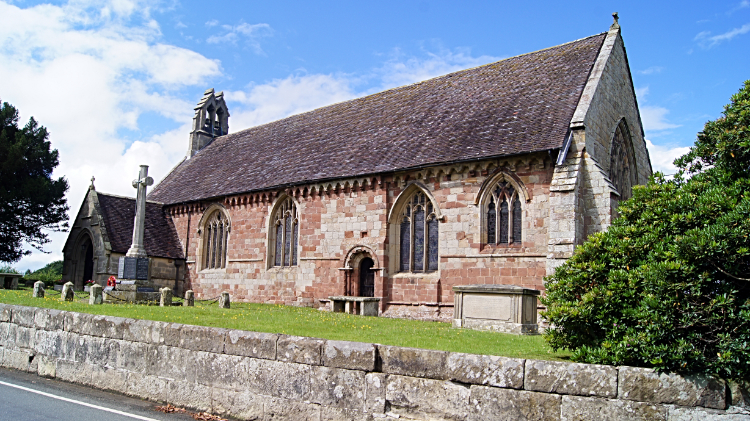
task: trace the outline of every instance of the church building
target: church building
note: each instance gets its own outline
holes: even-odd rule
[[[193,289],[197,298],[212,298],[227,290],[233,300],[324,307],[330,295],[379,296],[382,315],[450,320],[453,312],[453,286],[471,284],[510,284],[544,291],[544,277],[571,256],[574,248],[590,235],[606,229],[616,215],[617,203],[630,197],[634,185],[646,183],[652,172],[620,27],[616,19],[608,31],[579,40],[329,106],[230,134],[229,111],[222,94],[208,89],[196,108],[186,157],[148,194],[148,201],[162,211],[171,233],[162,232],[157,240],[180,249],[173,257],[184,263],[176,292]]]

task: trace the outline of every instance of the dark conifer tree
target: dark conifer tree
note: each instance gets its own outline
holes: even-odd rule
[[[24,242],[37,250],[43,251],[43,245],[49,242],[47,230],[61,230],[67,227],[67,205],[65,194],[68,188],[68,182],[62,177],[52,180],[52,172],[58,164],[58,151],[50,147],[48,130],[37,123],[32,117],[24,127],[18,128],[18,110],[5,101],[0,110],[0,261],[13,262],[32,252],[23,248]]]

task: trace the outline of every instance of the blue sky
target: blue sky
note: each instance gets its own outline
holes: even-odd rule
[[[158,181],[185,155],[193,107],[207,87],[225,91],[231,115],[229,131],[235,131],[335,102],[575,40],[608,30],[612,12],[618,12],[654,168],[670,174],[672,160],[687,150],[706,121],[717,118],[724,106],[750,75],[750,0],[719,2],[598,1],[594,2],[515,2],[389,1],[369,2],[235,1],[231,2],[112,0],[30,1],[0,0],[0,98],[20,108],[22,121],[33,116],[50,129],[52,145],[60,151],[60,164],[55,175],[65,175],[71,184],[68,198],[73,219],[93,175],[98,191],[134,196],[130,181],[137,173],[139,164],[150,164],[150,174]],[[36,252],[14,265],[20,270],[34,269],[60,257],[66,233],[54,233],[46,254]]]

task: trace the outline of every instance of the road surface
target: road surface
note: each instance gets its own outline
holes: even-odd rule
[[[34,374],[0,368],[0,421],[25,421],[60,420],[64,421],[103,420],[123,421],[144,420],[175,421],[194,420],[191,416],[185,413],[173,413],[167,414],[155,410],[156,403],[67,383],[58,380],[42,378]]]

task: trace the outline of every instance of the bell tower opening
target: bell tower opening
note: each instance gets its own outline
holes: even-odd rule
[[[228,124],[229,112],[223,96],[223,92],[215,93],[214,89],[210,89],[205,92],[195,108],[195,114],[193,120],[193,129],[190,134],[190,140],[187,158],[192,157],[202,149],[210,144],[214,138],[228,134]]]

